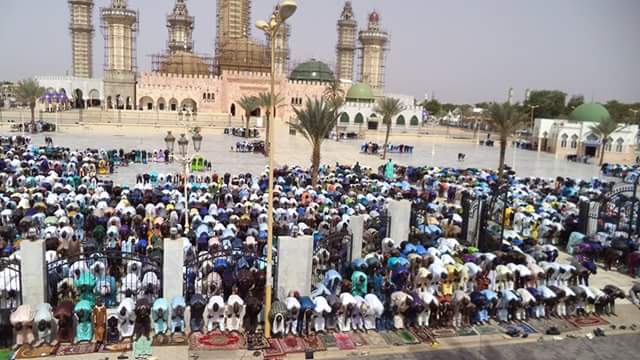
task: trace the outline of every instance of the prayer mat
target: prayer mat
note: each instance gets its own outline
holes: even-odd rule
[[[68,344],[60,345],[56,353],[56,356],[73,355],[78,355],[91,353],[95,352],[96,348],[96,344],[92,343],[82,343],[78,344]]]
[[[248,334],[247,337],[247,349],[253,351],[258,350],[262,350],[268,348],[269,346],[267,339],[264,337],[263,332],[260,331],[253,334]]]
[[[286,355],[282,348],[282,347],[280,343],[277,339],[270,338],[272,339],[268,339],[268,341],[269,347],[264,350],[264,359],[269,358],[271,359],[278,358],[282,357]]]
[[[480,335],[491,335],[500,333],[500,330],[493,326],[489,325],[475,325],[474,328],[476,332]]]
[[[383,331],[385,332],[380,332],[381,337],[386,341],[388,345],[395,346],[404,345],[404,342],[402,338],[397,334],[393,331]]]
[[[173,345],[172,341],[172,337],[169,335],[157,335],[153,337],[153,340],[152,345],[155,346],[169,346]]]
[[[532,334],[537,332],[531,325],[524,323],[516,323],[512,324],[501,324],[499,325],[500,327],[503,331],[505,333],[513,332],[514,330],[521,333],[526,334]]]
[[[457,331],[457,336],[463,337],[470,336],[474,336],[478,335],[478,332],[472,327],[466,327],[462,328],[458,328]]]
[[[401,338],[405,346],[406,345],[410,345],[419,344],[420,342],[409,329],[399,329],[397,331],[396,329],[396,334]]]
[[[356,332],[352,332],[350,335],[352,340],[356,346],[356,347],[367,346],[368,344],[366,340],[362,335],[361,333]]]
[[[602,326],[609,324],[609,322],[596,315],[590,314],[584,317],[576,317],[566,320],[571,323],[571,324],[581,328],[587,327]]]
[[[370,331],[370,332],[363,334],[363,336],[369,345],[369,346],[374,347],[384,347],[388,346],[388,345],[384,338],[378,333],[374,331]]]
[[[330,333],[319,333],[318,335],[322,341],[324,345],[328,348],[333,348],[337,347],[337,342],[335,337]]]
[[[336,346],[337,346],[339,350],[353,350],[357,347],[351,338],[351,336],[347,333],[335,333],[334,336],[336,340]]]
[[[307,336],[303,338],[305,345],[307,350],[310,350],[314,352],[325,351],[327,350],[327,348],[320,337],[317,335],[310,335],[312,336]]]
[[[281,346],[284,352],[288,354],[291,353],[299,353],[305,351],[305,343],[301,338],[291,335],[286,337],[279,340]]]
[[[443,338],[456,337],[457,333],[454,329],[450,328],[443,328],[439,329],[433,329],[432,331],[433,335],[437,338]]]
[[[184,334],[180,333],[176,333],[171,335],[171,345],[174,346],[187,345],[189,341],[189,338]]]
[[[579,327],[566,320],[562,319],[553,318],[549,320],[548,319],[548,324],[552,324],[548,326],[547,325],[547,330],[550,326],[554,326],[558,328],[558,329],[561,333],[574,331],[579,330]]]
[[[526,322],[540,333],[545,334],[547,329],[553,325],[550,321],[550,320],[531,318],[529,318]]]
[[[433,334],[426,328],[421,327],[417,327],[412,329],[413,332],[420,341],[431,344],[435,342],[436,342],[436,340]]]
[[[113,344],[108,344],[103,346],[100,350],[100,352],[115,352],[119,353],[131,351],[132,349],[132,344],[130,343],[115,343]]]
[[[58,345],[54,346],[44,344],[38,347],[22,346],[17,350],[15,358],[18,359],[27,359],[43,357],[47,357],[55,354],[58,347]]]
[[[189,349],[199,351],[228,350],[238,350],[244,347],[245,341],[241,334],[234,332],[227,334],[217,331],[215,331],[205,335],[198,334],[192,334],[189,338]]]

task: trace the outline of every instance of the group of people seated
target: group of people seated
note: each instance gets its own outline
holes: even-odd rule
[[[239,137],[248,138],[256,138],[260,136],[260,131],[256,128],[250,128],[248,129],[244,127],[230,127],[224,129],[224,134],[228,134]]]
[[[245,152],[263,153],[265,148],[265,141],[238,141],[235,145],[231,147],[231,151],[238,152]]]
[[[362,144],[360,149],[361,153],[368,154],[379,154],[383,150],[383,146],[373,142],[367,142]],[[401,144],[399,145],[387,144],[387,153],[413,153],[414,146]]]

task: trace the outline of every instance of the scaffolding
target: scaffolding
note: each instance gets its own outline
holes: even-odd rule
[[[151,55],[152,67],[152,72],[166,74],[191,75],[210,75],[215,73],[215,61],[213,57],[202,54],[197,54],[189,52],[177,52],[175,53],[167,52]]]
[[[350,2],[346,2],[340,18],[337,23],[337,28],[338,40],[336,48],[336,79],[341,80],[352,81],[354,76],[355,61],[356,53],[357,25]]]
[[[183,0],[179,0],[176,4],[173,11],[167,15],[167,27],[169,31],[169,38],[167,42],[167,48],[171,52],[181,51],[192,52],[194,48],[194,44],[192,36],[193,30],[195,26],[195,18],[189,15],[186,5]]]
[[[137,50],[136,45],[139,26],[139,13],[135,10],[127,9],[123,0],[113,0],[112,7],[104,7],[100,9],[101,17],[101,29],[104,39],[104,71],[110,71],[137,72]]]
[[[290,56],[289,45],[289,41],[291,30],[290,25],[285,23],[280,28],[277,34],[275,40],[275,63],[276,73],[281,74],[289,74],[289,64]],[[271,53],[272,39],[268,34],[267,39],[267,45],[269,53],[268,53],[270,58]]]
[[[360,45],[358,49],[359,56],[358,81],[369,85],[377,95],[381,95],[384,90],[385,84],[385,80],[386,62],[391,41],[391,38],[389,33],[379,28],[377,23],[373,23],[370,21],[368,30],[359,31],[359,39]]]

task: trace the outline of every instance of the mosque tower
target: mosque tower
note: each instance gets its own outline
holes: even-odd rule
[[[185,0],[176,0],[176,3],[173,12],[167,16],[167,27],[169,32],[168,49],[171,54],[174,54],[179,51],[192,52],[194,44],[193,45],[192,35],[195,21],[193,16],[189,16],[188,10],[186,6]]]
[[[386,48],[389,41],[389,34],[381,29],[380,24],[380,15],[374,10],[369,16],[368,28],[359,32],[359,39],[361,46],[360,71],[360,76],[359,81],[368,84],[374,91],[375,95],[381,95],[384,89],[384,76],[385,60],[387,48]]]
[[[276,35],[275,42],[275,66],[276,74],[284,74],[287,72],[287,68],[289,57],[289,43],[290,25],[286,24],[281,25]],[[271,40],[269,35],[267,35],[267,42],[270,55]]]
[[[222,43],[226,40],[231,39],[246,39],[250,37],[251,23],[251,0],[217,0],[217,31],[216,40],[218,43]]]
[[[127,7],[127,0],[112,0],[112,6],[101,8],[102,29],[105,40],[105,54],[104,89],[107,108],[134,109],[136,101],[135,91],[136,87],[136,36],[138,29],[138,12]]]
[[[93,0],[68,0],[71,16],[69,28],[71,33],[72,45],[73,76],[84,78],[91,78],[93,74],[92,68],[93,64],[93,37],[94,29],[92,21],[92,13],[94,5]]]
[[[354,17],[351,1],[346,1],[340,18],[337,23],[338,31],[337,56],[336,69],[336,77],[338,80],[353,81],[357,28],[357,23]]]

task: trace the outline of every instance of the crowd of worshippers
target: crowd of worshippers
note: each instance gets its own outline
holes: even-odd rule
[[[265,141],[239,141],[231,146],[231,151],[238,152],[247,153],[251,152],[252,153],[264,153],[265,145]]]
[[[256,128],[249,128],[247,132],[247,128],[243,127],[230,127],[224,129],[224,134],[229,135],[246,138],[256,138],[260,136],[260,131]]]
[[[370,154],[379,154],[383,147],[384,146],[373,142],[365,142],[360,149],[361,153]],[[387,153],[413,153],[413,146],[401,144],[399,145],[387,144]]]
[[[629,175],[633,174],[637,176],[638,170],[640,167],[639,165],[612,164],[611,164],[605,162],[600,168],[602,174],[606,176],[621,178],[625,179]]]
[[[494,320],[504,322],[540,317],[615,313],[615,301],[627,295],[612,283],[600,289],[590,285],[589,279],[606,256],[614,256],[613,266],[626,259],[630,275],[640,267],[640,254],[635,237],[622,236],[624,220],[618,229],[602,226],[598,236],[576,236],[579,200],[607,192],[610,182],[508,177],[510,189],[505,225],[512,233],[497,251],[481,251],[467,243],[463,237],[460,201],[465,197],[490,197],[499,181],[495,172],[489,170],[424,167],[396,167],[390,171],[337,165],[321,167],[319,186],[312,187],[310,170],[292,166],[275,169],[274,233],[278,236],[312,236],[314,244],[313,287],[312,296],[300,296],[301,288],[274,302],[270,315],[274,334],[384,329],[413,327],[452,327]],[[189,331],[234,330],[252,332],[260,325],[266,275],[268,174],[212,174],[208,183],[187,182],[191,190],[185,199],[183,184],[166,175],[131,187],[80,175],[80,169],[106,152],[60,150],[51,152],[26,142],[4,148],[0,165],[0,208],[2,256],[20,259],[20,242],[40,238],[45,239],[49,302],[40,306],[18,305],[19,281],[0,281],[0,300],[15,309],[4,324],[12,324],[19,344],[33,341],[32,324],[58,319],[57,339],[64,342],[75,333],[75,340],[116,341],[140,332],[160,334]],[[161,281],[156,265],[162,258],[163,239],[180,237],[187,217],[190,225],[185,250],[186,294],[172,299],[161,298]],[[387,205],[392,198],[410,200],[415,217],[414,234],[407,242],[387,238]],[[351,216],[360,215],[365,218],[363,254],[348,255]],[[565,246],[575,255],[570,262],[558,262],[558,251]],[[55,335],[46,328],[37,337],[46,341]],[[108,318],[102,312],[107,306],[118,310]],[[188,325],[183,317],[188,306],[191,314]],[[5,268],[5,276],[16,279],[16,274]]]

